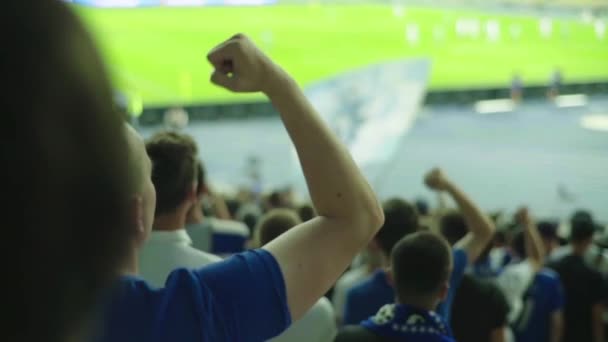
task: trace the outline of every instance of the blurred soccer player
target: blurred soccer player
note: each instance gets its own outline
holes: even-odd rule
[[[514,74],[511,80],[510,93],[512,101],[519,102],[522,100],[523,94],[523,82],[521,76],[518,74]]]

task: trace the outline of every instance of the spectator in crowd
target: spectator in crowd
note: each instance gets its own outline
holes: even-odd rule
[[[399,199],[392,199],[385,202],[383,206],[385,222],[368,248],[368,254],[379,258],[380,268],[376,269],[364,280],[347,290],[344,306],[344,324],[356,324],[376,313],[384,305],[394,302],[395,294],[392,286],[389,281],[389,275],[386,270],[390,265],[390,254],[393,247],[401,238],[418,230],[418,215],[415,207],[406,201]]]
[[[453,182],[439,169],[433,169],[425,176],[425,182],[429,188],[439,192],[444,192],[450,195],[459,208],[462,218],[466,225],[460,223],[452,225],[449,216],[443,217],[440,224],[441,233],[452,246],[453,260],[453,270],[450,279],[450,287],[445,301],[438,307],[437,311],[447,322],[451,321],[450,313],[453,299],[468,263],[475,263],[491,240],[494,234],[494,224],[458,186]]]
[[[214,254],[226,256],[242,252],[245,248],[246,243],[250,236],[250,231],[244,223],[229,219],[232,217],[223,198],[212,190],[206,178],[206,171],[200,159],[197,163],[197,203],[192,207],[188,216],[187,231],[193,242],[193,246],[198,249],[204,251],[208,251]],[[209,201],[216,217],[208,216],[204,214],[202,206],[205,200]]]
[[[450,290],[445,302],[438,308],[438,312],[448,321],[454,293],[458,287],[468,260],[475,261],[489,242],[493,234],[494,228],[492,223],[472,202],[468,197],[445,176],[441,170],[435,169],[429,172],[425,178],[426,184],[432,189],[439,191],[444,191],[451,195],[459,206],[470,229],[471,233],[465,235],[458,232],[463,238],[455,243],[454,254],[454,271],[450,280]],[[383,305],[392,302],[391,298],[394,298],[394,292],[390,284],[387,280],[387,274],[383,271],[378,271],[367,281],[351,288],[347,295],[344,324],[355,324],[371,315]],[[379,244],[383,253],[390,253],[390,248],[406,233],[412,233],[418,229],[418,220],[416,211],[410,204],[407,211],[401,203],[398,207],[394,220],[385,205],[385,224],[378,235],[390,224],[391,226],[389,243]],[[444,224],[443,234],[451,236],[453,232]],[[467,232],[467,227],[463,225],[463,229]],[[383,241],[377,237],[376,241]]]
[[[560,279],[557,273],[550,269],[546,268],[541,268],[534,276],[531,283],[525,291],[522,301],[524,306],[512,326],[517,342],[560,342],[563,334],[563,317],[564,295]],[[520,260],[527,259],[526,243],[525,232],[519,232],[515,237],[513,243],[514,256]]]
[[[537,225],[540,234],[542,239],[545,253],[545,256],[548,257],[552,255],[554,251],[560,247],[560,239],[558,235],[558,226],[557,222],[547,221],[540,221]]]
[[[8,0],[2,2],[0,39],[5,49],[0,58],[3,85],[0,100],[2,115],[0,156],[3,182],[0,211],[5,222],[4,240],[12,246],[2,249],[4,275],[2,309],[7,315],[3,318],[1,341],[82,341],[87,339],[93,319],[92,312],[97,305],[99,297],[112,282],[129,254],[134,231],[129,218],[130,195],[134,185],[124,129],[124,117],[114,109],[112,90],[100,56],[76,16],[60,1],[32,1]]]
[[[494,283],[489,280],[478,279],[469,274],[465,274],[455,296],[452,308],[451,325],[455,339],[459,341],[494,342],[505,342],[511,334],[508,322],[509,305],[503,293]]]
[[[491,241],[480,256],[478,261],[484,258],[485,253],[487,262],[481,265],[477,262],[473,264],[473,275],[465,274],[459,287],[455,292],[450,323],[457,341],[483,341],[500,342],[505,341],[510,334],[507,316],[509,311],[509,305],[502,291],[491,281],[478,279],[477,277],[487,278],[496,276],[499,270],[491,265],[495,264],[490,260],[488,247],[492,247]],[[449,212],[441,218],[440,230],[451,246],[462,240],[467,235],[467,224],[463,215],[457,212]],[[480,270],[485,267],[485,271]]]
[[[311,341],[320,342],[332,342],[336,334],[336,326],[334,318],[334,313],[331,304],[327,298],[321,297],[303,317],[279,336],[270,340],[272,342],[307,342]],[[265,245],[302,222],[295,211],[288,209],[273,209],[262,217],[256,229],[256,238],[259,246]]]
[[[584,255],[584,259],[589,266],[599,271],[604,277],[608,277],[608,254],[601,248],[595,244],[591,244],[586,250]],[[593,233],[594,235],[602,230],[602,227],[594,220],[593,216],[590,212],[583,210],[577,210],[572,216],[570,220],[570,229],[573,230],[573,227],[579,225],[588,225],[593,227]],[[561,259],[564,257],[573,253],[574,244],[568,244],[558,248],[553,251],[550,256],[550,260],[553,261]]]
[[[542,242],[540,236],[527,208],[520,208],[517,213],[517,224],[522,230],[520,237],[512,240],[512,250],[519,254],[519,258],[515,258],[510,264],[506,266],[496,279],[498,285],[504,293],[511,308],[509,314],[509,322],[512,323],[522,314],[524,295],[533,282],[537,273],[540,271],[544,263],[544,254]],[[521,252],[525,247],[525,253]]]
[[[335,340],[337,342],[346,342],[405,341],[412,342],[441,341],[446,342],[453,341],[449,326],[442,316],[434,311],[438,304],[447,298],[450,285],[450,276],[453,266],[452,253],[446,240],[431,232],[417,232],[407,236],[397,243],[392,252],[392,276],[394,280],[396,292],[396,303],[386,305],[379,309],[376,315],[364,321],[359,325],[348,326],[341,330]]]
[[[596,227],[593,221],[586,215],[577,214],[572,218],[570,241],[571,253],[549,264],[560,276],[565,292],[566,302],[564,312],[564,337],[562,341],[567,342],[589,341],[596,342],[604,342],[605,338],[603,318],[608,291],[605,280],[599,272],[588,264],[584,259],[586,254],[591,246]]]
[[[303,222],[309,221],[309,220],[313,219],[316,215],[316,214],[313,207],[309,204],[302,204],[304,205],[300,205],[297,209],[298,215],[302,221]]]
[[[358,256],[362,263],[358,265],[351,265],[351,268],[340,277],[336,283],[331,297],[337,324],[341,327],[344,317],[344,311],[347,293],[352,288],[367,279],[376,271],[382,267],[382,257],[374,247],[370,243],[364,251]]]
[[[139,252],[139,274],[152,285],[159,287],[163,285],[171,271],[178,268],[195,268],[221,260],[221,258],[194,248],[192,242],[185,228],[188,214],[198,203],[197,190],[197,158],[198,150],[195,142],[190,136],[175,132],[160,132],[151,137],[146,143],[146,150],[153,166],[152,177],[152,182],[156,191],[156,208],[152,232]],[[130,137],[135,141],[140,138],[131,130]],[[150,191],[146,195],[153,196],[155,191]]]
[[[105,319],[101,341],[139,341],[143,340],[182,341],[267,340],[278,335],[293,321],[300,319],[318,299],[328,290],[359,250],[366,246],[382,224],[384,216],[371,189],[345,149],[318,116],[290,76],[268,58],[244,35],[236,35],[212,50],[208,58],[215,70],[211,78],[214,83],[233,91],[244,92],[262,91],[268,96],[279,113],[296,148],[310,191],[312,202],[318,214],[316,218],[293,228],[260,249],[243,253],[200,269],[191,270],[181,269],[170,274],[162,291],[157,291],[141,280],[128,276],[120,278],[106,305]],[[139,205],[134,213],[138,242],[143,239],[148,228],[141,223]],[[135,255],[124,272],[137,273],[137,259]],[[145,179],[147,175],[141,172],[140,177]]]

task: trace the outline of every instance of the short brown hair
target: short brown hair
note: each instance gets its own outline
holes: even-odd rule
[[[260,245],[265,245],[295,226],[302,222],[295,211],[288,209],[273,209],[261,217],[256,228],[256,231],[258,235],[258,241]]]
[[[429,232],[418,232],[407,236],[399,241],[394,248],[392,254],[392,266],[397,293],[400,299],[430,296],[438,293],[443,285],[447,282],[450,276],[452,268],[452,260],[451,249],[447,241],[442,237],[437,234]]]
[[[197,180],[197,157],[198,151],[197,146],[193,138],[188,135],[172,131],[164,131],[156,134],[149,138],[146,143],[146,150],[153,164],[152,181],[156,189],[157,197],[156,212],[156,216],[170,212],[176,209],[186,198],[193,185]]]

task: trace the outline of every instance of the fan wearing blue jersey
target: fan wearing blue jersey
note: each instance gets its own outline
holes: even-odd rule
[[[391,258],[396,297],[396,303],[385,305],[372,317],[358,325],[346,326],[336,337],[335,342],[449,342],[454,341],[448,323],[434,310],[448,295],[453,262],[451,249],[446,240],[437,234],[426,232],[418,232],[407,236],[397,243],[392,252]]]
[[[369,253],[376,255],[380,261],[381,267],[364,280],[347,290],[344,308],[344,324],[357,324],[373,315],[384,305],[394,302],[395,295],[393,287],[389,279],[391,275],[384,268],[390,267],[390,255],[393,248],[403,237],[418,230],[418,216],[416,208],[405,200],[395,198],[382,203],[385,217],[385,223],[370,244],[368,248]]]
[[[133,194],[131,204],[133,236],[130,256],[121,267],[122,275],[106,298],[104,309],[105,319],[99,333],[99,340],[116,342],[127,341],[265,341],[280,334],[294,321],[300,319],[335,282],[359,251],[367,245],[383,223],[383,214],[375,195],[345,148],[322,121],[291,77],[265,55],[245,35],[236,35],[213,49],[207,56],[214,70],[210,81],[233,92],[263,92],[277,109],[297,151],[310,192],[311,199],[318,216],[291,229],[259,249],[243,253],[200,269],[178,269],[171,273],[162,288],[155,288],[137,277],[138,267],[137,250],[149,235],[151,228],[147,191],[152,168],[141,139],[133,130],[127,130],[131,148],[130,156],[135,166],[132,172],[139,174],[141,186]]]
[[[498,275],[496,282],[505,295],[511,307],[509,314],[509,322],[513,324],[523,314],[524,304],[523,298],[526,292],[533,283],[538,272],[542,269],[544,261],[544,249],[542,240],[534,222],[527,208],[520,208],[516,215],[518,225],[522,228],[519,238],[514,241],[520,244],[512,246],[512,250],[519,250],[520,258],[516,259],[504,268],[503,272]]]
[[[535,274],[531,284],[524,293],[523,300],[523,306],[519,315],[512,326],[517,342],[560,342],[563,334],[563,320],[564,294],[559,275],[551,269],[546,268],[542,268]],[[527,256],[525,245],[526,241],[523,232],[519,232],[515,237],[512,244],[515,256],[521,260],[525,260]]]
[[[453,260],[453,270],[451,275],[449,291],[446,298],[437,309],[438,313],[449,323],[451,318],[451,306],[456,292],[462,279],[467,263],[474,263],[480,256],[493,237],[495,229],[494,223],[460,188],[440,169],[435,168],[425,176],[425,182],[428,187],[435,191],[447,193],[457,205],[459,210],[455,215],[447,215],[442,218],[440,224],[442,234],[452,246]],[[449,217],[459,218],[453,222]]]
[[[451,305],[455,292],[458,287],[467,264],[470,261],[475,261],[492,238],[494,230],[494,226],[490,219],[439,169],[433,169],[425,177],[425,183],[432,189],[436,191],[444,191],[450,194],[459,207],[466,223],[463,227],[464,232],[455,244],[452,252],[453,254],[454,265],[448,294],[436,311],[449,323]],[[388,279],[388,275],[384,270],[379,270],[367,280],[355,286],[348,291],[345,307],[344,324],[357,324],[375,313],[381,306],[393,302],[395,295],[394,290]],[[416,209],[410,204],[402,200],[395,199],[385,203],[384,208],[386,220],[384,225],[373,241],[379,246],[383,255],[388,257],[393,247],[400,238],[417,230],[419,224]]]

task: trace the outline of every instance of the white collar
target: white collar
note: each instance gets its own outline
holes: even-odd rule
[[[192,245],[192,240],[185,229],[181,229],[173,231],[152,231],[149,237],[148,242],[161,243],[183,243],[188,245]]]

